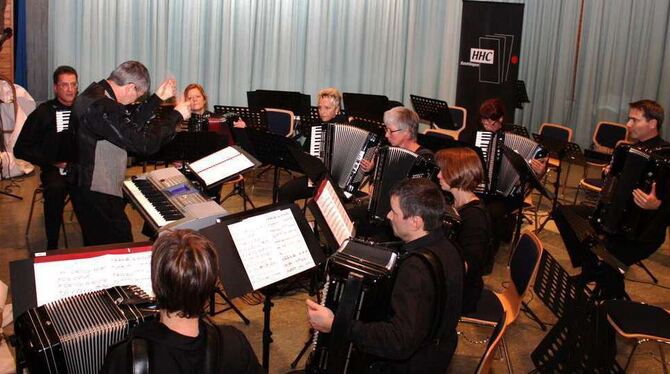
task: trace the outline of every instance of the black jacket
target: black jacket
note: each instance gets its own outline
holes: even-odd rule
[[[125,106],[117,102],[113,90],[106,80],[91,84],[74,102],[72,117],[72,126],[76,132],[78,160],[75,166],[77,186],[84,189],[122,197],[121,189],[125,174],[127,158],[127,150],[139,155],[148,155],[157,151],[174,136],[176,124],[183,120],[178,111],[171,111],[165,120],[154,126],[150,126],[149,121],[161,102],[160,98],[154,94],[148,100],[131,111]]]
[[[490,218],[485,206],[481,200],[475,200],[459,208],[458,211],[461,218],[461,223],[456,240],[461,250],[462,257],[467,263],[467,272],[465,276],[463,300],[463,314],[474,312],[481,294],[484,283],[482,278],[491,261],[493,256],[492,249],[493,235]]]
[[[16,157],[30,162],[40,166],[44,172],[47,169],[55,169],[54,163],[64,161],[73,161],[76,153],[75,150],[74,137],[70,129],[62,129],[58,132],[56,120],[56,112],[70,113],[72,107],[66,106],[61,103],[56,99],[52,99],[39,105],[27,118],[24,124],[20,134],[14,147],[14,152]]]
[[[149,359],[149,373],[174,374],[208,374],[205,369],[206,353],[209,343],[206,323],[201,320],[199,337],[192,338],[176,333],[163,324],[157,321],[151,321],[140,325],[135,328],[128,339],[110,347],[100,374],[117,374],[132,373],[132,365],[131,340],[135,338],[145,339],[148,343]],[[218,350],[213,358],[219,360],[218,365],[221,373],[246,373],[255,374],[264,372],[246,338],[240,330],[230,326],[219,325],[214,328],[219,330],[221,339],[218,345]]]
[[[347,335],[358,349],[387,361],[387,373],[445,373],[457,344],[456,326],[460,315],[463,288],[463,262],[456,248],[440,231],[435,231],[421,238],[405,244],[402,249],[409,254],[426,247],[437,255],[442,264],[446,280],[446,301],[443,315],[444,333],[440,338],[439,345],[429,340],[432,328],[436,288],[430,270],[418,256],[408,256],[400,264],[391,297],[391,314],[386,321],[364,323],[359,321],[353,321]]]

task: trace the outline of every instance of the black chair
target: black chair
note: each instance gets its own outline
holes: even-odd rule
[[[608,321],[616,333],[625,338],[635,340],[634,345],[624,367],[624,372],[629,367],[632,357],[639,345],[647,341],[656,341],[659,345],[662,367],[664,372],[667,372],[665,356],[663,350],[663,344],[670,344],[670,312],[659,307],[636,302],[621,300],[608,300],[603,305]]]

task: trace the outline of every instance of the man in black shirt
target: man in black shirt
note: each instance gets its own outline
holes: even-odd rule
[[[388,215],[395,235],[404,241],[403,255],[391,295],[391,311],[385,320],[374,322],[351,321],[348,325],[347,338],[361,351],[378,357],[385,373],[445,373],[457,344],[456,326],[461,310],[464,264],[456,248],[444,235],[441,229],[441,218],[446,206],[442,193],[433,182],[421,178],[405,180],[397,184],[391,192],[391,210]],[[309,319],[313,328],[324,333],[329,333],[337,316],[331,310],[307,299]],[[432,269],[420,257],[419,252],[431,252],[438,260],[438,268]],[[437,282],[432,274],[440,270],[444,276],[444,282]],[[434,328],[436,320],[440,327]]]
[[[142,156],[154,153],[174,136],[176,127],[181,121],[190,117],[189,102],[181,102],[158,123],[152,126],[149,121],[161,102],[174,96],[176,91],[176,81],[166,79],[146,101],[131,111],[126,106],[138,101],[148,93],[150,86],[150,77],[147,68],[138,61],[127,61],[118,66],[107,79],[92,83],[76,100],[73,107],[72,121],[76,133],[78,158],[74,168],[76,180],[72,198],[82,231],[85,246],[113,243],[128,242],[133,240],[130,223],[124,211],[125,205],[122,192],[122,184],[125,178],[128,150]]]
[[[670,187],[670,178],[664,180],[658,180],[652,184],[650,191],[646,192],[641,189],[635,189],[632,193],[633,203],[642,210],[639,220],[644,225],[644,229],[636,238],[632,239],[622,234],[605,236],[605,248],[626,265],[631,265],[652,255],[664,242],[667,228],[670,223],[670,204],[666,194]],[[660,130],[664,117],[664,110],[658,103],[651,100],[641,100],[629,104],[629,110],[627,126],[631,138],[636,142],[632,146],[650,154],[658,152],[659,148],[670,147],[670,143],[660,138]],[[609,266],[604,266],[604,273],[600,279],[604,282],[603,286],[605,293],[603,297],[622,298],[625,294],[624,277]],[[611,164],[603,170],[603,174],[609,174]]]
[[[78,76],[76,70],[69,66],[60,66],[53,72],[53,87],[55,98],[41,104],[27,118],[14,148],[16,157],[29,161],[40,166],[41,172],[40,176],[43,192],[44,219],[47,241],[47,249],[58,249],[59,234],[65,204],[69,189],[65,176],[68,169],[68,162],[73,160],[75,153],[72,132],[69,127],[71,109],[78,91]]]

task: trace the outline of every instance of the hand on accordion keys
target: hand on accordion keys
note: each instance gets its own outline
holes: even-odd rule
[[[538,178],[540,178],[545,174],[547,166],[548,161],[548,157],[545,157],[537,159],[532,159],[530,160],[530,164],[531,168]]]
[[[306,299],[307,309],[309,320],[310,325],[316,330],[320,332],[328,333],[331,331],[334,318],[334,314],[330,309],[315,302],[309,299]]]
[[[636,189],[632,191],[634,201],[636,205],[643,209],[648,210],[656,210],[661,206],[662,201],[657,198],[656,191],[656,182],[653,182],[649,194],[645,193],[640,188]]]

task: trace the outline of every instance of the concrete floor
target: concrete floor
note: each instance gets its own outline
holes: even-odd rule
[[[24,236],[32,195],[39,182],[38,174],[33,174],[13,181],[16,185],[10,186],[10,181],[0,181],[0,188],[11,187],[11,192],[24,197],[22,202],[0,194],[0,280],[10,284],[8,265],[10,261],[25,258],[32,252],[45,248],[42,207],[41,202],[36,204],[28,240]],[[284,373],[291,370],[289,365],[309,337],[304,300],[310,296],[301,291],[291,295],[273,299],[272,320],[273,341],[270,353],[270,373]],[[668,242],[650,258],[644,262],[659,279],[659,285],[650,284],[650,278],[638,267],[633,267],[627,274],[626,288],[634,300],[670,308],[670,274],[667,270],[670,266],[670,252]],[[535,368],[529,355],[546,334],[522,312],[507,332],[506,337],[514,371],[527,373]],[[473,344],[488,337],[490,329],[461,324],[459,328],[463,333],[460,338],[458,348],[449,369],[449,373],[462,373],[473,372],[484,350],[485,344]],[[233,301],[252,322],[247,326],[231,311],[218,315],[216,320],[236,326],[246,334],[260,361],[262,348],[263,313],[261,304],[252,305],[250,297]],[[661,366],[658,346],[648,342],[637,350],[630,368],[630,372],[661,372]],[[570,266],[565,249],[554,225],[551,221],[539,236],[545,248],[573,275],[580,269],[574,269]],[[269,203],[271,194],[271,172],[257,179],[251,175],[247,177],[247,191],[257,206]],[[509,253],[509,246],[503,246],[498,254],[493,273],[485,279],[486,285],[495,290],[502,290],[508,277],[507,260]],[[530,290],[524,299],[538,316],[549,325],[556,322],[555,317]],[[81,247],[80,228],[76,222],[70,222],[70,205],[66,212],[66,229],[70,248]],[[127,212],[131,220],[136,242],[147,239],[140,232],[142,224],[139,214],[128,206]],[[619,338],[617,343],[619,350],[618,361],[623,364],[632,346]],[[240,199],[234,197],[223,205],[232,213],[241,210]],[[582,172],[581,168],[573,168],[567,185],[575,186]],[[506,363],[498,358],[492,367],[495,372],[506,372]],[[568,188],[565,198],[570,204],[575,190]],[[129,175],[141,172],[140,167],[129,168]],[[544,206],[540,213],[545,215],[548,206]],[[304,358],[298,367],[304,367]],[[229,192],[226,186],[222,194]],[[11,326],[5,333],[12,332]],[[290,177],[283,175],[284,180]]]

